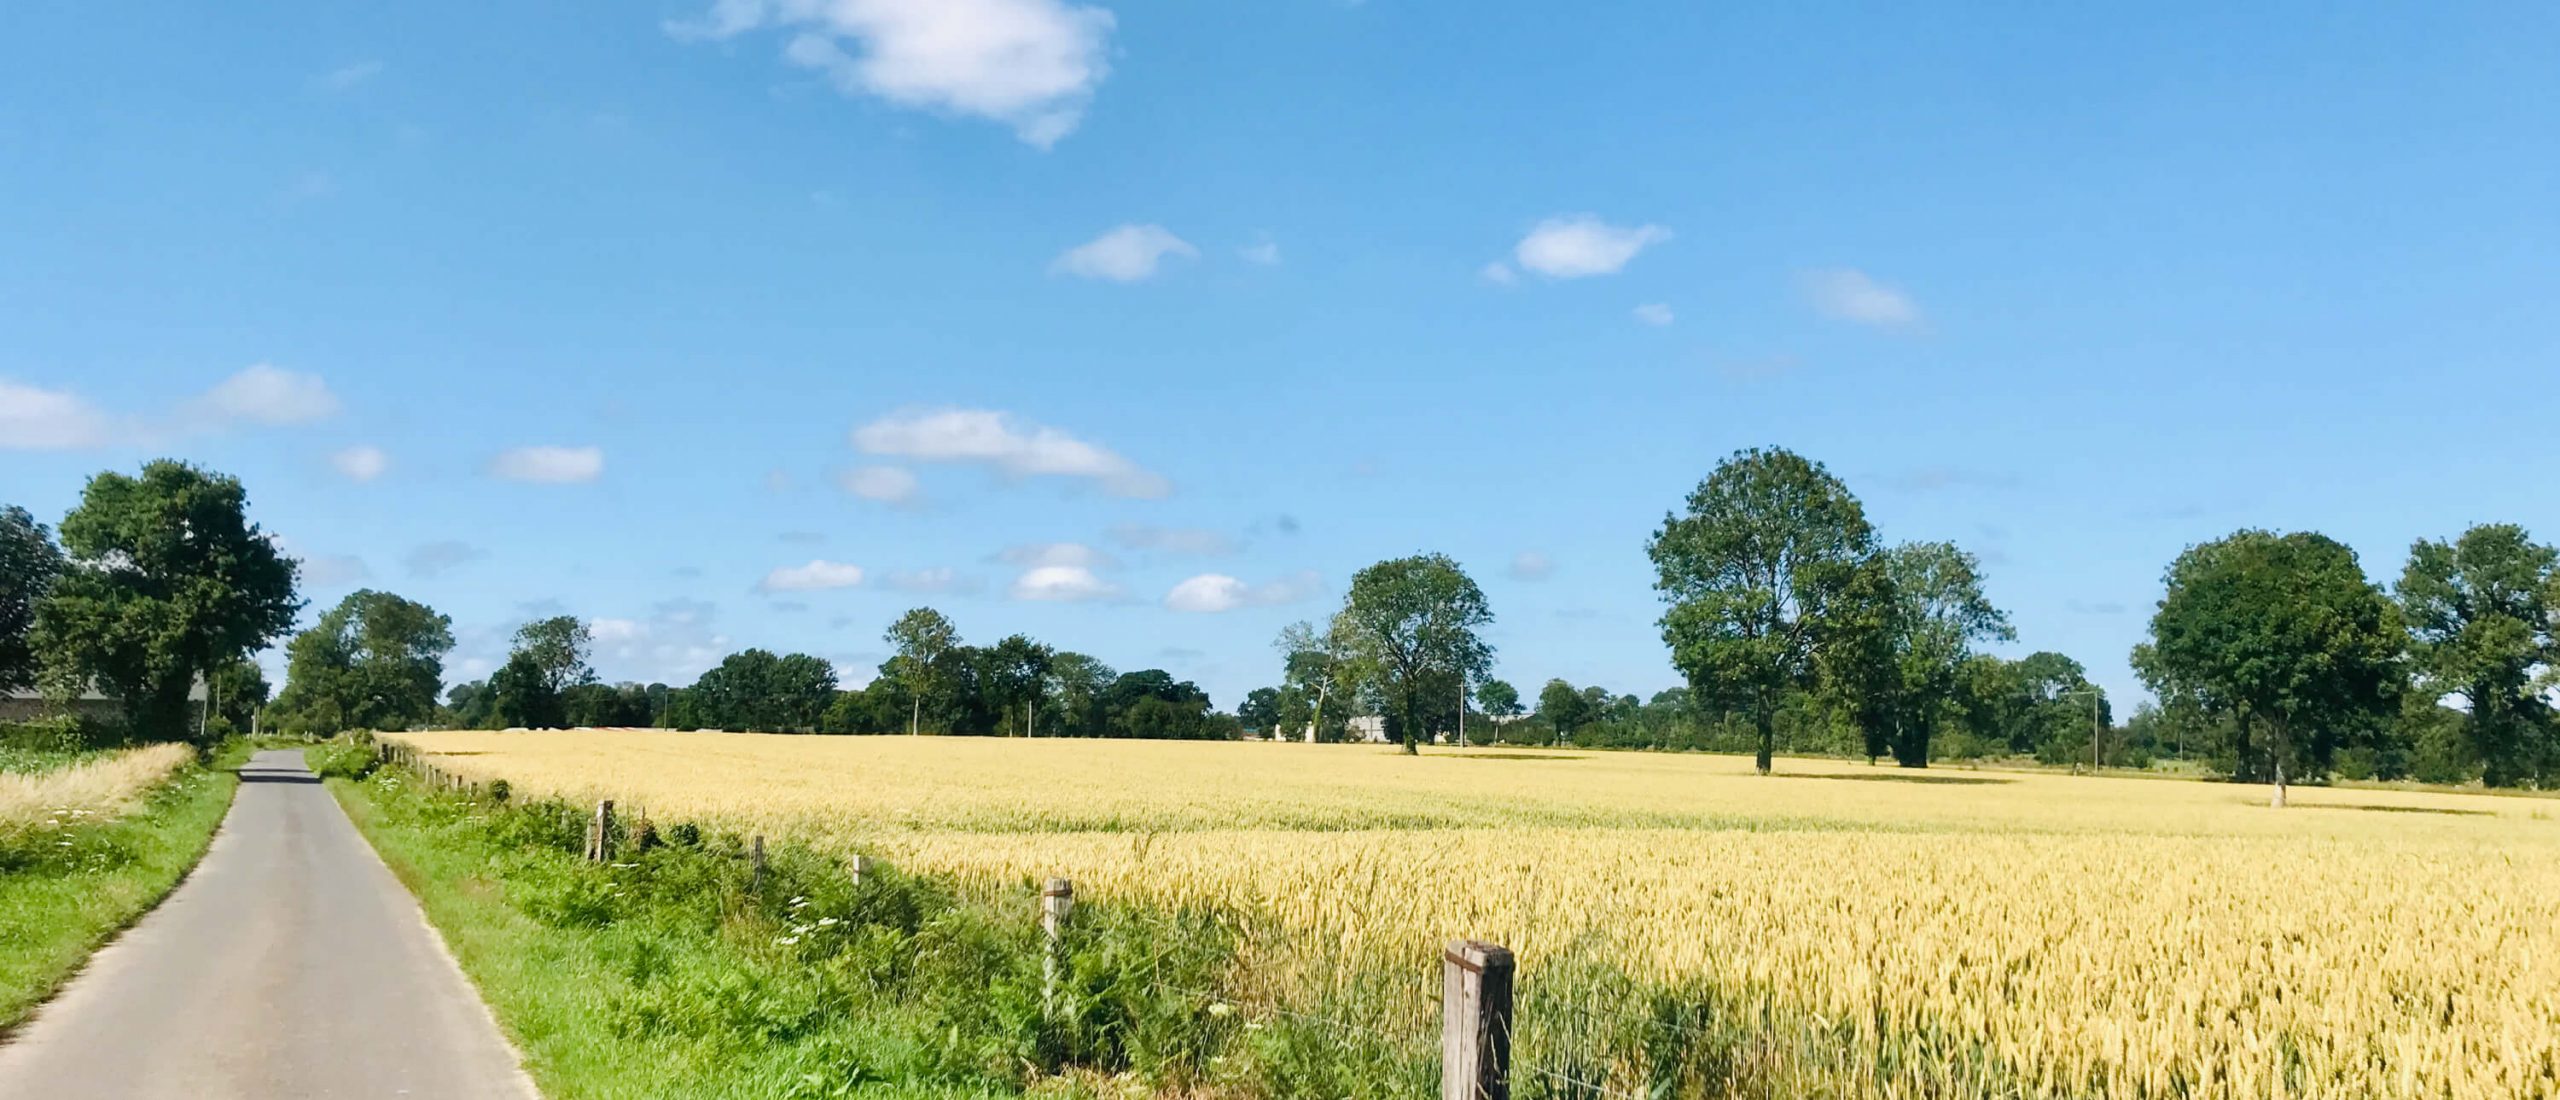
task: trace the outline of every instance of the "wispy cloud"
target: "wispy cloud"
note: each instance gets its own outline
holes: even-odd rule
[[[349,91],[372,80],[383,72],[384,66],[379,60],[363,60],[344,65],[314,78],[313,84],[321,90],[335,93]]]
[[[404,565],[410,576],[422,578],[438,577],[454,569],[487,556],[487,551],[459,540],[440,540],[418,545],[404,557]]]
[[[759,591],[770,593],[777,592],[830,590],[858,586],[864,581],[865,571],[857,565],[818,559],[814,559],[802,565],[779,567],[770,571],[757,585]]]
[[[1009,594],[1016,600],[1043,602],[1082,602],[1116,598],[1122,594],[1120,587],[1101,578],[1090,569],[1072,565],[1043,565],[1026,570],[1010,585]]]
[[[343,477],[359,483],[369,482],[379,477],[389,469],[389,457],[382,448],[370,445],[356,445],[337,451],[330,456],[330,464]]]
[[[1614,226],[1589,213],[1553,217],[1539,223],[1513,248],[1513,260],[1520,269],[1558,279],[1577,278],[1618,273],[1646,247],[1670,238],[1671,231],[1659,225]]]
[[[873,465],[839,471],[834,477],[842,490],[858,498],[896,505],[916,503],[919,493],[919,481],[911,471],[895,466]]]
[[[1924,317],[1918,303],[1902,289],[1882,283],[1858,269],[1839,268],[1808,271],[1801,278],[1801,290],[1809,304],[1826,317],[1875,328],[1893,330],[1913,330],[1923,325]]]
[[[1113,525],[1108,534],[1112,542],[1127,549],[1204,556],[1214,556],[1234,553],[1238,548],[1237,539],[1223,532],[1201,528],[1176,528],[1133,523]]]
[[[600,477],[604,469],[604,456],[601,448],[593,446],[532,445],[508,449],[494,457],[488,467],[490,474],[504,480],[545,484],[575,484],[593,482]]]
[[[1641,322],[1657,327],[1671,325],[1675,319],[1675,314],[1669,305],[1662,303],[1644,303],[1633,308],[1632,315]]]
[[[1053,261],[1050,271],[1090,279],[1127,283],[1145,280],[1155,275],[1166,256],[1197,258],[1199,249],[1161,226],[1150,224],[1123,224],[1090,241],[1067,250]]]
[[[119,446],[152,447],[191,437],[216,434],[244,428],[273,428],[298,426],[333,417],[341,411],[340,401],[319,376],[258,363],[223,379],[207,391],[160,413],[112,413],[77,392],[0,380],[0,450],[77,450]]]
[[[1177,583],[1164,597],[1163,606],[1176,612],[1201,614],[1220,613],[1248,606],[1267,606],[1295,602],[1316,594],[1321,588],[1320,578],[1313,571],[1302,571],[1260,585],[1250,584],[1230,575],[1214,573],[1199,574]]]
[[[1024,421],[1002,412],[979,409],[935,409],[896,413],[856,428],[851,435],[852,446],[867,454],[915,461],[976,465],[1013,477],[1058,477],[1091,481],[1113,495],[1144,498],[1161,497],[1171,491],[1169,481],[1110,450],[1058,429]]]
[[[1546,554],[1535,551],[1523,551],[1516,555],[1510,564],[1508,572],[1513,579],[1525,581],[1542,581],[1549,578],[1554,570],[1553,562]]]

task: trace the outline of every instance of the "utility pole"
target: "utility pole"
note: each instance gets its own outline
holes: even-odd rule
[[[1459,677],[1458,690],[1458,703],[1457,742],[1459,747],[1463,748],[1467,746],[1465,726],[1468,698],[1466,678],[1463,674]]]

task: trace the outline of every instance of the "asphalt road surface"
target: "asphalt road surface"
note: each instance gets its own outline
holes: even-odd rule
[[[511,1048],[406,891],[293,752],[267,751],[247,765],[234,805],[201,865],[160,907],[92,959],[86,971],[0,1050],[0,1099],[196,1100],[413,1097],[534,1098]]]

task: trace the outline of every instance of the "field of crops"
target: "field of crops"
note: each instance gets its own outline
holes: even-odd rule
[[[192,759],[192,750],[183,744],[160,744],[114,752],[39,771],[0,771],[0,831],[53,828],[113,818]]]
[[[1684,1009],[1678,1023],[1737,1059],[1717,1077],[1781,1095],[2503,1097],[2560,1095],[2560,803],[2538,798],[2297,788],[2292,809],[2268,810],[2263,789],[2174,780],[1934,769],[1918,773],[1832,761],[1780,761],[1780,776],[1755,777],[1738,757],[1444,750],[1417,759],[1366,746],[757,736],[646,732],[408,734],[449,770],[579,799],[610,795],[657,818],[753,829],[994,882],[1065,874],[1084,895],[1220,908],[1254,930],[1250,978],[1278,1003],[1359,975],[1429,975],[1440,942],[1472,934],[1520,952],[1524,1030],[1587,1025],[1602,1035],[1576,1077],[1629,1092],[1646,1086],[1645,1051],[1607,1041],[1617,1022]]]

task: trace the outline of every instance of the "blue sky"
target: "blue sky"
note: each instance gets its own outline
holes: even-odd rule
[[[243,477],[260,520],[308,560],[315,608],[365,584],[425,599],[457,620],[457,675],[483,674],[516,621],[558,608],[597,620],[606,676],[679,681],[741,646],[810,651],[867,671],[895,613],[929,602],[981,643],[1011,632],[1200,680],[1222,707],[1275,676],[1274,632],[1327,610],[1360,565],[1423,549],[1461,559],[1493,600],[1502,676],[1649,691],[1672,685],[1643,540],[1719,457],[1755,443],[1794,447],[1846,477],[1888,539],[1952,539],[1977,553],[2026,650],[2066,651],[2121,694],[2164,566],[2184,545],[2249,525],[2330,532],[2388,581],[2412,541],[2499,519],[2559,537],[2551,447],[2560,273],[2560,10],[2547,6],[2170,5],[2125,11],[1913,7],[992,0],[671,0],[607,5],[33,4],[0,51],[0,497],[58,519],[88,473],[173,453]]]

